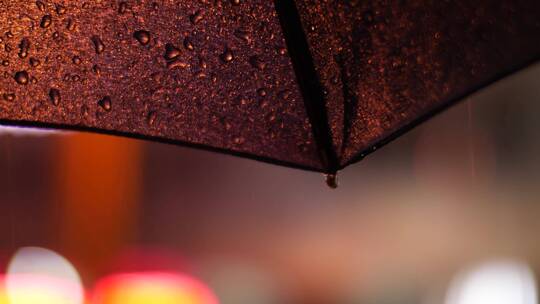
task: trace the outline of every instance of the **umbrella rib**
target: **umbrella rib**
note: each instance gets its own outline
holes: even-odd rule
[[[325,100],[321,83],[318,77],[310,50],[306,35],[305,35],[299,13],[294,0],[275,0],[274,3],[281,25],[289,53],[303,98],[308,117],[309,117],[319,154],[326,173],[334,173],[338,170],[339,164],[337,155],[334,147],[326,109]]]
[[[462,101],[467,97],[483,89],[492,84],[535,64],[540,64],[540,54],[538,54],[521,63],[513,66],[491,77],[479,84],[467,90],[453,98],[440,104],[432,109],[427,111],[422,115],[415,119],[403,125],[387,136],[374,141],[354,156],[351,160],[340,166],[340,170],[346,167],[362,160],[368,155],[410,131],[419,125],[429,120],[440,113],[454,105]]]

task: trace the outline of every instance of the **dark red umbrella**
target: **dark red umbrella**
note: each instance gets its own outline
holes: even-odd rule
[[[116,1],[54,0],[12,0],[0,2],[1,37],[0,41],[1,79],[0,123],[92,131],[153,140],[214,150],[283,165],[333,174],[338,170],[361,159],[367,154],[437,112],[476,90],[540,58],[540,0],[373,1],[253,0]]]

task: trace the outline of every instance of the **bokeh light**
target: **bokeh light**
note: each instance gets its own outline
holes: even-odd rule
[[[196,304],[218,304],[218,300],[206,285],[194,278],[186,275],[173,273],[159,272],[142,272],[136,273],[116,274],[103,279],[97,285],[94,292],[93,304]]]
[[[17,251],[8,266],[5,282],[7,296],[10,304],[80,304],[84,303],[84,290],[79,276],[76,270],[68,260],[54,252],[46,249],[35,247],[26,247]]]
[[[0,135],[7,134],[7,135],[20,136],[45,136],[54,134],[58,134],[67,133],[62,131],[49,129],[37,128],[25,127],[3,126],[0,125]]]
[[[537,304],[537,293],[534,275],[527,265],[516,261],[495,261],[481,264],[457,276],[452,283],[448,292],[447,297],[446,304]]]

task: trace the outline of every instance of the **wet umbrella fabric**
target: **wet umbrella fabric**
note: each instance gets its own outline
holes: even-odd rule
[[[474,91],[537,60],[540,56],[540,2],[523,0],[433,1],[319,1],[307,0],[139,1],[37,1],[14,0],[0,2],[0,59],[4,77],[0,77],[0,123],[82,130],[140,138],[208,149],[303,169],[332,173],[353,163],[423,120]]]

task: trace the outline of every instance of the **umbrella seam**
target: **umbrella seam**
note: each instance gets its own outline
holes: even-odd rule
[[[297,82],[300,88],[307,114],[309,118],[321,161],[326,173],[334,174],[338,170],[339,164],[337,154],[334,148],[333,141],[328,119],[322,85],[317,74],[314,62],[307,39],[296,4],[293,0],[275,0],[274,5],[279,18],[291,61],[292,61]]]

